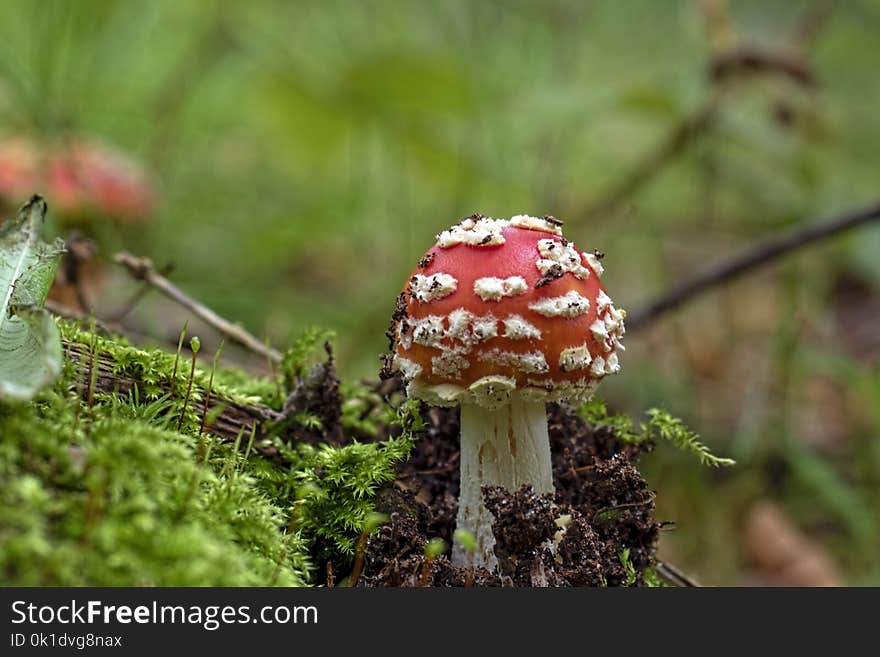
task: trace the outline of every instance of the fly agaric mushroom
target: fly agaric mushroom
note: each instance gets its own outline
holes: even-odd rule
[[[519,215],[507,220],[473,215],[437,236],[437,243],[420,260],[398,302],[391,334],[396,346],[393,362],[406,381],[408,395],[438,406],[461,405],[461,479],[457,527],[471,532],[477,541],[474,563],[492,568],[497,564],[493,551],[492,518],[482,503],[481,487],[496,484],[513,491],[529,483],[537,494],[554,492],[546,411],[546,401],[587,401],[603,377],[619,370],[618,356],[625,312],[615,308],[600,282],[602,253],[584,253],[562,237],[561,221],[549,216],[542,218]],[[461,565],[467,558],[460,550],[452,556]]]

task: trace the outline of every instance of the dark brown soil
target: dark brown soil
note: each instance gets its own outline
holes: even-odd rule
[[[426,424],[425,436],[418,441],[412,457],[400,466],[395,485],[382,491],[377,502],[378,510],[387,514],[391,520],[367,541],[359,586],[608,586],[644,584],[643,573],[653,562],[659,524],[653,519],[654,497],[635,465],[638,455],[651,445],[633,446],[619,442],[608,427],[594,428],[563,406],[552,404],[547,407],[556,492],[555,499],[535,495],[526,487],[512,493],[499,488],[484,488],[484,500],[495,518],[496,555],[499,561],[499,574],[453,566],[446,555],[430,559],[423,554],[428,540],[441,537],[450,546],[455,526],[459,480],[458,447],[459,424],[458,410],[423,406],[422,411]],[[565,533],[560,532],[554,555],[548,547],[559,530],[557,518],[567,522]],[[622,557],[628,549],[628,562]]]
[[[285,382],[291,392],[285,400],[282,411],[282,419],[275,424],[274,431],[286,441],[293,444],[298,443],[314,444],[322,442],[340,446],[344,440],[341,424],[342,406],[343,400],[331,345],[328,341],[324,346],[327,356],[326,361],[316,364],[306,376]],[[319,429],[309,429],[300,425],[295,418],[299,413],[305,413],[319,420]]]
[[[390,518],[366,543],[356,585],[369,587],[390,586],[612,586],[645,584],[645,570],[652,566],[660,524],[653,518],[654,495],[636,467],[639,454],[654,447],[651,443],[631,444],[620,442],[609,427],[593,427],[565,406],[549,403],[547,411],[556,495],[537,496],[527,487],[511,492],[497,488],[483,488],[484,501],[495,518],[493,526],[500,572],[454,566],[446,554],[431,558],[424,555],[427,542],[441,538],[449,548],[454,535],[459,485],[459,409],[420,405],[425,427],[409,459],[399,465],[396,481],[379,492],[375,507]],[[322,429],[311,434],[288,423],[286,437],[298,441],[339,443],[344,440],[339,422],[342,400],[331,351],[327,346],[327,361],[314,367],[309,374],[293,386],[281,417],[304,411],[320,417]],[[389,374],[374,387],[378,396],[399,401],[404,391],[400,377]],[[344,572],[338,563],[327,572]]]

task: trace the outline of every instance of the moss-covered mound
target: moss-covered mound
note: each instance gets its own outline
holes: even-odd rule
[[[712,465],[722,464],[680,422],[656,410],[640,428],[623,417],[608,416],[600,401],[574,412],[552,404],[548,415],[554,459],[555,499],[520,492],[486,491],[486,499],[496,517],[502,573],[477,572],[452,566],[444,554],[453,540],[458,482],[458,417],[454,409],[437,409],[404,400],[399,379],[345,387],[338,381],[329,345],[320,331],[309,332],[288,350],[276,380],[250,377],[239,371],[217,369],[217,358],[198,361],[192,349],[173,352],[135,348],[123,340],[59,321],[65,354],[62,376],[32,402],[0,403],[0,584],[15,585],[333,586],[468,585],[560,586],[652,584],[658,523],[653,519],[654,495],[635,467],[640,454],[657,439],[668,439]],[[327,357],[312,362],[323,343]]]
[[[101,338],[62,323],[68,356],[62,377],[32,403],[0,404],[0,581],[4,585],[304,585],[310,582],[313,561],[309,550],[318,543],[343,561],[353,557],[356,539],[372,506],[372,497],[378,487],[394,478],[394,463],[406,457],[412,443],[408,434],[392,440],[332,447],[267,438],[256,423],[243,426],[236,437],[214,435],[211,425],[235,406],[260,407],[260,390],[277,390],[275,386],[234,373],[215,373],[206,428],[202,429],[201,411],[212,373],[196,369],[188,400],[189,364],[188,357],[131,347],[121,340]]]

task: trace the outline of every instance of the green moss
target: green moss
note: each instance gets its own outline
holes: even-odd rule
[[[5,483],[0,493],[0,575],[5,585],[264,585],[273,582],[295,586],[306,582],[309,563],[302,536],[295,537],[296,549],[284,551],[285,510],[264,495],[252,478],[219,475],[227,455],[218,455],[202,468],[197,465],[195,439],[128,413],[122,404],[99,404],[90,418],[81,417],[78,427],[70,398],[55,391],[44,394],[36,404],[2,409],[3,436],[0,469]],[[195,482],[193,493],[188,495],[189,482]]]
[[[606,426],[611,428],[620,441],[636,444],[659,439],[670,442],[680,450],[691,453],[698,458],[703,465],[714,467],[726,467],[735,465],[735,460],[717,456],[700,439],[699,435],[692,431],[680,420],[662,409],[652,408],[647,411],[648,421],[636,427],[632,419],[623,415],[615,415],[608,412],[604,401],[594,397],[577,411],[593,426]]]
[[[291,345],[284,354],[281,365],[281,373],[289,388],[293,381],[306,375],[308,364],[319,346],[331,341],[335,336],[334,332],[316,327],[308,327]]]
[[[135,348],[122,340],[97,337],[62,321],[62,334],[67,341],[93,346],[99,354],[111,359],[116,372],[145,382],[129,395],[97,394],[91,407],[82,401],[82,372],[69,361],[58,383],[32,403],[0,406],[0,559],[0,582],[5,585],[259,585],[309,585],[314,561],[329,557],[341,564],[351,559],[357,537],[373,509],[372,498],[378,487],[393,478],[393,464],[408,455],[417,425],[409,405],[395,413],[404,430],[402,436],[383,443],[354,443],[341,448],[301,446],[291,448],[276,444],[289,463],[283,468],[254,453],[249,435],[242,435],[235,446],[211,436],[198,437],[200,423],[194,410],[210,373],[196,370],[194,393],[180,432],[176,428],[189,373],[188,359],[174,371],[175,354]],[[242,373],[215,375],[214,393],[244,403],[279,395],[275,382],[249,382]],[[360,408],[359,388],[349,404]],[[167,392],[172,384],[179,394],[172,399]]]
[[[305,534],[319,539],[323,547],[319,556],[325,558],[354,557],[356,538],[364,528],[373,508],[372,500],[377,489],[394,478],[392,464],[406,458],[412,445],[410,438],[399,438],[380,443],[357,443],[341,448],[301,446],[298,450],[298,470],[291,470],[291,477],[301,484],[298,525]]]
[[[78,348],[81,363],[69,359],[57,383],[31,403],[0,406],[0,558],[0,583],[7,585],[166,585],[291,586],[312,584],[316,565],[330,559],[337,565],[353,562],[359,537],[376,529],[374,494],[394,478],[394,465],[408,456],[422,424],[415,401],[394,409],[363,384],[342,386],[342,428],[348,439],[346,446],[287,444],[268,438],[280,455],[282,465],[255,453],[251,430],[243,430],[234,444],[200,432],[204,390],[210,385],[215,408],[226,403],[280,405],[327,336],[311,330],[288,351],[277,380],[255,379],[233,369],[213,372],[196,366],[189,403],[184,406],[190,375],[191,354],[137,348],[120,339],[101,337],[66,322],[58,322],[64,339]],[[593,401],[580,411],[594,425],[610,425],[621,440],[635,442],[661,438],[698,455],[706,464],[723,465],[681,422],[655,409],[638,429],[627,417],[609,415],[601,401]],[[92,405],[83,401],[91,353],[118,375],[139,382],[130,392],[94,392]],[[372,441],[390,426],[396,424],[395,439]],[[631,576],[627,553],[620,560]]]
[[[84,331],[74,322],[58,320],[62,338],[69,342],[94,348],[95,353],[109,357],[114,364],[115,373],[144,381],[141,391],[148,400],[163,396],[171,387],[182,396],[188,385],[191,353],[185,349],[178,359],[176,354],[156,349],[144,349],[133,346],[121,337],[110,338]],[[215,375],[213,390],[228,399],[242,403],[265,403],[259,392],[271,394],[272,386],[261,379],[253,379],[239,372],[220,370]],[[207,387],[210,371],[197,366],[194,381],[198,386]]]

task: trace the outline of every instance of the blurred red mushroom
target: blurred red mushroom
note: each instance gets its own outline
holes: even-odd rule
[[[155,192],[149,176],[140,164],[118,150],[96,140],[76,137],[56,142],[43,144],[26,137],[19,136],[0,142],[0,199],[6,208],[17,206],[22,198],[36,192],[44,195],[56,216],[64,223],[80,225],[89,223],[98,217],[120,222],[148,219],[154,210]]]
[[[0,207],[5,215],[34,193],[39,193],[47,199],[52,215],[67,235],[67,251],[49,298],[65,306],[87,311],[91,305],[88,299],[94,295],[100,286],[101,268],[92,259],[97,247],[93,239],[101,240],[102,226],[148,220],[154,211],[155,201],[154,187],[146,171],[138,162],[114,148],[94,139],[71,137],[63,140],[42,142],[25,136],[17,136],[0,142]]]
[[[142,220],[149,217],[153,209],[154,192],[145,172],[136,162],[117,151],[95,142],[78,141],[70,143],[63,148],[51,152],[48,161],[48,191],[54,198],[59,212],[76,216],[91,213],[120,221]]]

